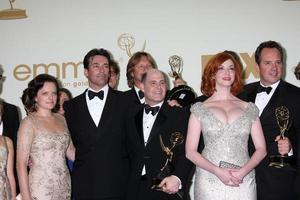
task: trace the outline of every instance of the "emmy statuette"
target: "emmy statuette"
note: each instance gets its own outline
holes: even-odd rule
[[[288,108],[285,106],[279,106],[281,107],[277,107],[275,111],[276,120],[280,130],[280,137],[281,139],[285,138],[288,130],[291,124],[290,123],[290,116]],[[290,156],[286,155],[271,155],[269,158],[269,165],[270,167],[281,168],[290,166],[290,168],[293,164],[293,160]]]
[[[186,85],[181,85],[176,87],[175,87],[170,91],[169,96],[169,100],[177,100],[177,101],[181,106],[185,106],[190,104],[194,101],[195,97],[195,94],[192,88]],[[169,58],[169,64],[171,68],[171,72],[169,72],[169,76],[176,79],[181,78],[181,75],[183,63],[183,59],[176,55],[174,55]]]
[[[165,154],[167,158],[167,159],[164,165],[160,170],[160,171],[155,178],[152,179],[152,185],[151,189],[155,189],[160,191],[163,190],[159,187],[158,186],[162,180],[166,177],[170,176],[174,170],[174,166],[172,162],[173,156],[173,152],[172,150],[177,146],[183,143],[184,139],[184,137],[182,133],[178,132],[175,132],[171,134],[170,141],[172,145],[169,147],[165,146],[165,145],[162,139],[162,137],[160,134],[160,143],[161,147]],[[183,196],[182,191],[178,191],[177,194],[181,199]]]

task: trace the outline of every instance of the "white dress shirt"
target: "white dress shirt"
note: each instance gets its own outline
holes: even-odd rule
[[[144,96],[141,100],[139,97],[139,93],[140,89],[135,86],[134,85],[134,89],[138,98],[139,99],[141,104],[144,104],[145,102],[145,98]]]
[[[267,87],[269,87],[273,88],[272,89],[270,93],[268,94],[265,92],[263,92],[257,93],[255,100],[255,103],[259,109],[259,116],[261,115],[264,109],[268,103],[275,91],[280,81],[279,79],[279,81]],[[266,87],[266,86],[264,86],[264,85],[260,83],[263,87]]]
[[[1,120],[0,125],[0,135],[3,135],[3,124]]]
[[[143,115],[143,129],[144,145],[146,146],[151,131],[156,118],[159,112],[159,111],[154,115],[150,114],[152,113],[150,111],[147,115],[144,108]],[[146,174],[146,171],[145,166],[143,166],[142,175]],[[163,102],[162,102],[158,104],[151,107],[159,106],[161,109]]]
[[[99,123],[101,118],[105,103],[107,98],[108,90],[109,89],[108,85],[105,85],[101,90],[97,91],[94,90],[90,88],[88,88],[88,90],[86,93],[86,100],[88,109],[91,116],[96,126],[98,126]],[[95,92],[104,91],[104,93],[103,100],[99,99],[98,97],[94,97],[94,98],[90,100],[88,96],[88,92],[89,90]]]

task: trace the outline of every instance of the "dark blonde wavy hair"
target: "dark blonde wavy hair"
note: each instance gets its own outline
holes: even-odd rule
[[[242,74],[242,67],[240,63],[233,56],[228,53],[224,52],[222,52],[217,54],[210,59],[205,67],[204,71],[202,76],[201,91],[204,95],[209,97],[217,90],[215,89],[216,83],[214,77],[217,71],[218,71],[218,67],[223,63],[228,60],[232,60],[234,64],[235,74],[235,79],[231,87],[231,92],[234,96],[240,93],[243,87]]]
[[[155,61],[151,55],[149,53],[145,52],[137,52],[132,55],[132,56],[129,60],[127,66],[126,75],[127,79],[127,83],[130,88],[132,88],[134,85],[134,81],[131,73],[133,72],[134,68],[140,61],[144,56],[150,63],[152,67],[152,68],[157,69],[157,66]]]

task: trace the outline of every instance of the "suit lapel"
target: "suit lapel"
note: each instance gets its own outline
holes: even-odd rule
[[[135,116],[135,124],[139,139],[140,143],[144,146],[144,140],[143,125],[143,110],[145,110],[141,107]]]
[[[275,113],[272,112],[276,109],[274,108],[280,106],[281,102],[282,102],[281,99],[283,87],[283,81],[281,80],[274,93],[266,106],[263,111],[261,115],[261,118],[264,119],[270,117],[274,117]]]
[[[90,115],[86,100],[86,94],[87,90],[78,98],[80,98],[78,102],[78,106],[77,104],[76,109],[78,109],[78,111],[79,115],[77,116],[82,116],[81,120],[82,119],[84,119],[88,124],[89,122],[89,127],[97,128],[93,120],[91,115]]]
[[[255,101],[257,93],[257,88],[259,84],[259,82],[256,82],[255,86],[253,87],[251,91],[249,91],[248,96],[248,101],[253,102],[251,103],[255,103]]]
[[[137,105],[141,104],[141,102],[138,96],[137,95],[136,90],[135,92],[134,86],[130,91],[131,95],[134,100],[134,101]]]
[[[114,110],[114,106],[112,105],[115,105],[116,97],[114,93],[113,93],[114,91],[110,88],[109,88],[105,104],[104,105],[104,106],[101,117],[98,124],[98,130],[103,130],[107,124],[111,121],[113,121],[112,116],[113,118],[112,112],[113,114],[112,110]],[[99,136],[101,132],[102,131],[98,131],[97,135]],[[113,113],[115,114],[119,114],[121,113]],[[117,110],[115,111],[117,112]]]

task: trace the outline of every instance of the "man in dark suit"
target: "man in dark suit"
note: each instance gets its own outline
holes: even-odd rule
[[[276,41],[267,41],[260,44],[256,50],[255,54],[255,58],[260,75],[260,81],[246,85],[244,91],[240,96],[242,99],[254,102],[258,107],[260,111],[260,118],[266,141],[267,149],[267,155],[264,160],[260,163],[256,169],[256,179],[258,200],[292,200],[296,199],[294,189],[295,171],[288,167],[278,168],[268,167],[268,159],[270,155],[278,155],[293,154],[297,157],[297,148],[298,150],[296,139],[300,132],[300,105],[298,102],[300,98],[300,89],[282,80],[284,60],[282,47]],[[280,131],[275,114],[275,109],[283,105],[289,109],[289,130],[284,138],[279,138]],[[250,141],[250,152],[254,149],[253,145]]]
[[[91,200],[100,199],[119,200],[123,198],[125,185],[126,171],[126,166],[125,136],[123,133],[123,127],[122,93],[112,89],[108,86],[109,70],[111,59],[108,51],[101,49],[91,49],[83,59],[84,73],[88,80],[89,88],[82,94],[69,101],[64,104],[65,116],[73,143],[76,148],[75,160],[72,173],[72,193],[75,200]]]
[[[127,191],[127,200],[148,200],[159,199],[161,200],[180,199],[177,193],[181,187],[184,193],[188,175],[192,165],[185,157],[185,141],[180,143],[171,150],[174,152],[172,161],[174,165],[174,171],[160,182],[159,186],[162,191],[151,189],[153,177],[155,178],[165,164],[167,159],[167,155],[162,146],[160,138],[165,147],[171,147],[173,143],[169,140],[175,132],[179,132],[185,139],[189,115],[189,110],[177,107],[171,107],[164,101],[166,93],[166,82],[165,77],[162,72],[156,69],[149,69],[142,77],[142,81],[141,88],[145,95],[145,106],[142,105],[135,107],[136,109],[131,111],[126,118],[126,134],[130,165],[129,180]]]

